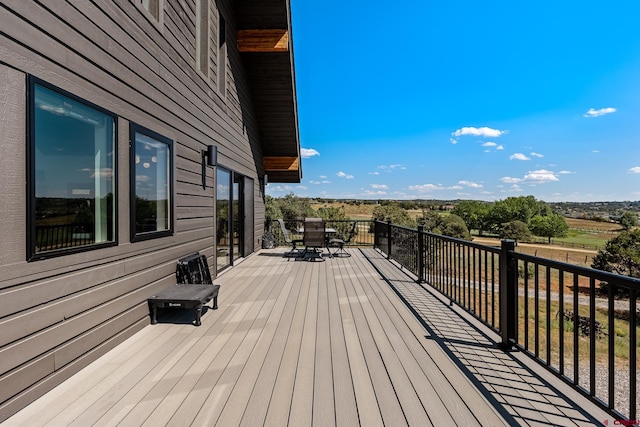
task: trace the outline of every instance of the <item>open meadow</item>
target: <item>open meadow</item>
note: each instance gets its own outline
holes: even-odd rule
[[[616,236],[621,231],[620,224],[573,218],[565,218],[569,228],[568,237],[552,239],[552,244],[548,244],[546,238],[537,238],[536,242],[519,244],[517,250],[524,253],[583,266],[590,266],[592,258],[598,250],[604,248],[608,240]],[[359,203],[335,202],[331,203],[311,203],[314,210],[323,207],[335,207],[342,208],[348,217],[355,220],[367,220],[372,218],[372,214],[376,205],[372,203]],[[501,245],[499,238],[491,236],[478,236],[475,231],[471,230],[474,237],[473,242],[495,246]],[[422,210],[407,210],[410,216],[417,218],[422,215]]]

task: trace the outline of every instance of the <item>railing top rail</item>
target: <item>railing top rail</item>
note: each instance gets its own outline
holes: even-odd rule
[[[491,246],[470,241],[462,239],[452,237],[440,235],[428,232],[423,232],[424,235],[435,237],[439,239],[451,242],[460,244],[474,248],[497,254],[501,252],[501,248],[497,246]]]
[[[500,247],[492,246],[476,243],[466,240],[432,233],[425,231],[420,232],[426,236],[430,236],[438,239],[467,246],[478,249],[483,250],[497,254],[500,253]],[[403,230],[410,231],[417,233],[419,230],[409,227],[393,224],[392,223],[392,227]],[[375,220],[375,222],[383,225],[387,225],[389,223]]]
[[[614,283],[619,286],[623,286],[640,290],[640,279],[608,272],[591,268],[563,262],[513,251],[512,253],[515,259],[539,264],[567,272],[579,275],[592,277],[598,280],[606,282]]]

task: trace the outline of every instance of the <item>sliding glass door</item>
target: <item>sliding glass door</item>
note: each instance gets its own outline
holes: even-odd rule
[[[233,264],[236,260],[253,252],[254,248],[254,225],[253,180],[242,175],[218,166],[216,177],[217,181],[216,190],[216,237],[217,269],[219,271]]]
[[[217,270],[219,271],[231,265],[231,257],[230,244],[231,244],[229,223],[230,219],[231,172],[222,168],[218,167],[216,177],[216,246]]]

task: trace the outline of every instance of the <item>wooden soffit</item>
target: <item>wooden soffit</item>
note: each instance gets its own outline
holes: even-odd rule
[[[287,30],[283,29],[253,29],[251,30],[239,30],[237,34],[237,44],[239,52],[254,52],[261,53],[284,52],[288,52],[289,48],[289,34]]]
[[[269,156],[265,156],[263,159],[263,166],[266,173],[277,171],[299,171],[299,157]]]

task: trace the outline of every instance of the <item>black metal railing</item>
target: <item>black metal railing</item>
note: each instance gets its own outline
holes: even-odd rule
[[[515,242],[506,240],[497,248],[377,221],[375,227],[375,247],[413,273],[419,282],[426,282],[501,335],[501,347],[508,349],[517,348],[532,357],[596,403],[619,417],[634,420],[637,416],[637,368],[638,350],[637,333],[639,312],[637,299],[640,280],[517,252]]]
[[[343,239],[347,238],[355,221],[356,224],[356,234],[349,243],[350,246],[360,247],[373,246],[374,244],[373,221],[369,220],[325,220],[325,227],[335,229],[336,233],[330,237]],[[285,239],[278,222],[274,220],[266,222],[265,230],[269,232],[275,237],[276,241],[279,246],[286,246]],[[298,220],[285,220],[284,223],[292,238],[302,239],[302,234],[298,231],[304,226],[304,219]]]
[[[61,224],[63,225],[43,226],[38,225],[36,228],[36,246],[39,252],[43,251],[60,249],[95,244],[95,232],[93,224]]]

